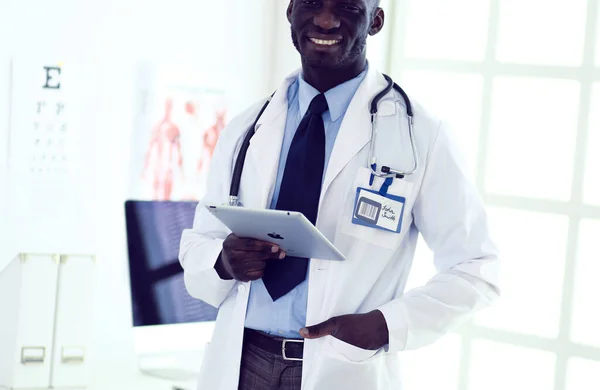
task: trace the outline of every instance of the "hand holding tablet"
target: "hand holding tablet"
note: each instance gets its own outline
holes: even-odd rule
[[[311,258],[326,260],[345,260],[345,256],[301,213],[276,210],[260,209],[250,209],[241,207],[206,205],[207,210],[227,226],[237,238],[249,238],[276,246],[288,256]],[[270,249],[262,244],[247,244],[259,246],[263,245],[260,250],[264,251]],[[279,252],[278,252],[273,254],[278,261]]]
[[[224,280],[233,279],[244,282],[252,281],[262,278],[268,261],[282,261],[286,255],[277,245],[267,242],[257,240],[250,238],[241,238],[232,233],[226,239],[223,244],[223,249],[215,266],[215,268],[220,277]]]

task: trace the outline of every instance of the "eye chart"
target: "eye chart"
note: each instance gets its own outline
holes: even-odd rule
[[[74,115],[79,112],[79,103],[76,92],[78,81],[72,67],[62,61],[14,61],[12,65],[11,90],[11,120],[9,170],[22,176],[27,174],[29,178],[52,179],[64,177],[71,173],[77,160],[76,149],[77,128],[74,124]]]
[[[101,77],[96,66],[85,58],[69,58],[63,61],[59,58],[30,55],[11,59],[8,147],[7,193],[9,203],[8,218],[13,234],[15,248],[24,248],[32,252],[52,252],[87,253],[93,251],[95,236],[92,232],[99,215],[95,203],[89,199],[97,199],[96,175],[97,151],[96,146],[97,112],[103,108],[99,88]]]

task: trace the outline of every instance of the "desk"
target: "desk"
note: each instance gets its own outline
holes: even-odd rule
[[[100,383],[92,385],[90,388],[81,390],[174,390],[174,386],[181,389],[190,390],[197,390],[197,385],[195,381],[183,383],[159,379],[154,378],[142,375],[140,375],[134,378],[122,381],[116,381],[112,382],[107,378],[106,383]]]
[[[174,390],[175,388],[185,390],[197,390],[197,385],[196,381],[186,382],[178,382],[154,378],[140,374],[140,375],[130,378],[124,379],[108,378],[100,383],[96,383],[86,388],[69,388],[68,390]],[[0,390],[11,390],[4,387],[0,386]],[[55,388],[54,390],[67,390],[61,388]]]

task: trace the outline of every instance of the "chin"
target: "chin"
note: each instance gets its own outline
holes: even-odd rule
[[[304,55],[301,53],[303,63],[307,64],[315,68],[332,69],[336,69],[342,66],[342,62],[338,59],[324,56],[320,57],[312,55]]]
[[[349,57],[344,53],[339,52],[335,53],[320,52],[305,48],[301,48],[299,51],[303,63],[317,68],[336,69],[342,67],[345,61]]]

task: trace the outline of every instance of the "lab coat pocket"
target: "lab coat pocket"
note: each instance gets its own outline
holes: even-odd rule
[[[376,350],[366,350],[345,342],[332,336],[328,336],[329,340],[329,344],[333,350],[341,355],[349,361],[354,362],[363,362],[373,357],[379,353],[382,349]]]
[[[330,389],[357,390],[375,389],[384,390],[392,390],[392,387],[385,384],[386,368],[386,358],[390,355],[375,351],[365,351],[336,339],[330,335],[323,339],[319,339],[323,344],[318,354],[314,355],[312,364],[309,372],[302,384],[304,388],[313,390]]]

